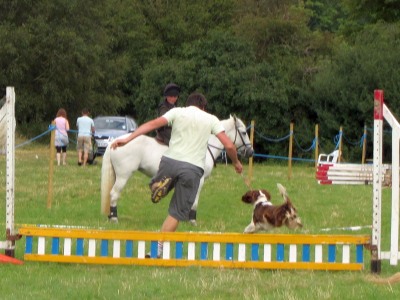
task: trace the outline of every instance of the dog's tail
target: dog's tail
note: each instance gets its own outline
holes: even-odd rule
[[[289,200],[290,201],[288,197],[288,195],[285,187],[279,183],[277,183],[277,187],[278,187],[280,193],[286,202],[287,201]]]

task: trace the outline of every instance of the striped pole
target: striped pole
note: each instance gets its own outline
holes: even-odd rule
[[[374,175],[373,186],[373,201],[372,232],[372,238],[371,243],[372,247],[371,264],[371,272],[376,273],[380,273],[381,267],[380,253],[381,241],[381,211],[382,189],[381,171],[382,161],[382,155],[383,149],[382,145],[383,139],[383,90],[374,90],[374,135],[373,142],[374,146],[373,157],[373,171]]]

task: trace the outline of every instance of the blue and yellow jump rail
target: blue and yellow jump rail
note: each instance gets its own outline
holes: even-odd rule
[[[19,233],[25,237],[25,247],[24,260],[29,261],[94,264],[131,265],[162,266],[172,267],[195,266],[223,268],[285,269],[322,270],[364,270],[364,248],[370,244],[370,236],[362,235],[316,235],[294,234],[251,234],[229,233],[181,232],[168,233],[89,229],[36,227],[20,227]],[[159,240],[164,244],[162,257],[157,258],[157,246]],[[151,258],[145,258],[146,253],[150,253]]]

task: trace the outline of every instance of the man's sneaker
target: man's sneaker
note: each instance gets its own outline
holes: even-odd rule
[[[162,181],[154,182],[151,186],[151,199],[153,203],[157,203],[164,197],[168,194],[170,185],[172,180],[172,179],[168,177],[164,177],[160,180]]]

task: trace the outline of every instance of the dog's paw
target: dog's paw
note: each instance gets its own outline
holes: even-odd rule
[[[250,224],[245,228],[243,233],[253,233],[255,232],[255,228],[254,224]]]

